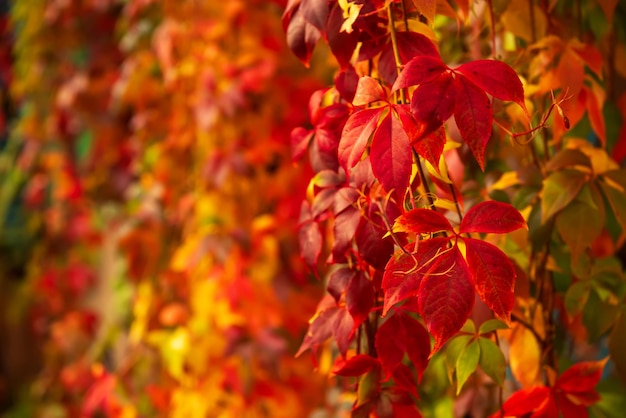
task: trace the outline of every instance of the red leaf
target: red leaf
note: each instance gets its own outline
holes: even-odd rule
[[[375,109],[368,109],[358,110],[349,117],[344,127],[339,144],[338,153],[340,162],[343,167],[348,169],[354,167],[361,158],[366,148],[370,138],[376,127],[383,110],[383,108],[377,108]]]
[[[514,304],[514,289],[516,274],[514,266],[505,254],[492,244],[478,239],[464,238],[468,266],[478,295],[493,312],[499,318],[507,322],[510,320],[510,313]]]
[[[352,316],[354,320],[354,326],[357,327],[367,318],[374,303],[374,289],[372,284],[362,272],[360,272],[354,276],[353,276],[346,290],[346,306],[349,312]]]
[[[414,143],[413,146],[418,154],[432,165],[438,173],[439,169],[439,163],[446,141],[446,134],[445,129],[442,127],[432,133],[424,137],[420,140]]]
[[[475,205],[466,213],[461,222],[459,233],[470,233],[474,232],[491,233],[507,233],[522,228],[527,228],[526,222],[518,210],[511,205],[506,203],[495,201],[485,201]]]
[[[412,157],[410,141],[399,120],[392,116],[390,112],[383,120],[373,136],[370,153],[370,157],[372,168],[374,175],[379,181],[385,190],[389,192],[393,190],[401,202],[409,184],[413,161]]]
[[[375,358],[368,355],[361,354],[357,354],[346,361],[340,368],[335,370],[334,373],[337,375],[347,377],[355,377],[363,375],[374,367],[380,365],[379,360]]]
[[[595,387],[600,380],[605,365],[608,359],[606,359],[599,361],[594,361],[582,362],[575,364],[561,374],[554,386],[566,392],[576,393],[574,392],[595,392]]]
[[[560,412],[559,417],[569,417],[584,418],[588,418],[589,414],[586,405],[573,403],[569,396],[567,394],[557,393],[556,397],[558,400],[558,411]],[[599,395],[598,398],[599,401]]]
[[[396,221],[393,229],[398,232],[429,233],[435,233],[443,231],[454,231],[449,221],[441,214],[434,210],[422,208],[415,208],[401,215]]]
[[[350,207],[335,216],[333,228],[334,236],[332,251],[333,258],[337,261],[337,259],[341,259],[346,250],[348,249],[354,237],[361,219],[359,211],[352,207]]]
[[[439,237],[420,241],[418,249],[414,254],[408,254],[403,252],[399,252],[396,257],[392,257],[385,268],[382,283],[384,294],[383,317],[396,304],[417,293],[423,276],[433,267],[436,257],[445,250],[449,242],[449,238],[443,238]]]
[[[534,386],[534,387],[521,390],[514,393],[507,400],[502,407],[503,415],[509,417],[520,417],[535,411],[551,397],[550,388],[543,386]],[[502,417],[501,416],[500,412],[496,412],[490,418]]]
[[[454,117],[462,137],[472,152],[483,172],[484,168],[485,149],[491,134],[493,116],[490,101],[485,92],[463,76],[457,75],[454,82],[456,90],[456,101],[454,113]]]
[[[444,72],[432,81],[422,84],[414,91],[411,102],[411,109],[417,122],[423,126],[423,134],[427,135],[437,130],[446,121],[452,116],[454,110],[456,89],[455,88],[452,75],[448,72]]]
[[[394,316],[398,316],[406,333],[406,352],[413,365],[416,369],[418,374],[418,381],[420,381],[424,371],[428,365],[431,347],[431,342],[430,337],[427,331],[421,323],[408,315],[397,312]]]
[[[296,5],[295,9],[291,15],[286,14],[283,18],[283,25],[287,22],[286,37],[287,44],[294,54],[307,66],[308,66],[314,48],[321,35],[320,31],[314,26],[305,20],[300,7]]]
[[[315,349],[333,335],[334,336],[340,351],[343,356],[346,354],[354,326],[354,321],[346,309],[336,306],[332,306],[321,311],[314,319],[309,326],[307,333],[299,350],[295,355],[298,356],[310,348]]]
[[[334,298],[336,303],[338,303],[346,289],[352,279],[356,275],[356,271],[351,269],[347,267],[343,267],[335,271],[330,275],[328,283],[327,288],[328,293]]]
[[[528,114],[525,104],[523,86],[516,72],[509,66],[501,61],[489,60],[477,60],[466,63],[455,69],[464,75],[471,81],[487,93],[501,100],[513,101],[519,105]]]
[[[390,237],[382,238],[387,232],[384,222],[374,206],[370,206],[367,217],[362,217],[359,226],[354,237],[362,257],[365,261],[374,267],[379,270],[383,270],[393,252],[393,241]],[[389,208],[394,207],[390,205]]]
[[[435,339],[433,353],[439,350],[443,344],[461,328],[469,316],[474,302],[474,292],[468,268],[456,244],[452,249],[436,258],[434,266],[422,280],[420,286],[418,300],[420,311],[428,329]]]
[[[357,31],[354,31],[350,33],[340,30],[344,21],[343,15],[343,11],[338,3],[334,2],[334,3],[327,19],[326,34],[328,40],[328,44],[339,65],[343,68],[349,65],[352,56],[355,50],[359,40],[359,35]]]
[[[395,82],[392,88],[392,92],[402,88],[417,85],[431,81],[438,77],[442,73],[448,70],[448,68],[439,57],[423,56],[419,56],[414,58],[407,63]]]
[[[439,54],[435,45],[431,40],[424,35],[419,33],[408,31],[405,31],[396,33],[397,45],[401,63],[407,63],[416,56],[429,56],[439,58]],[[378,69],[381,76],[384,81],[389,84],[393,84],[397,77],[397,68],[392,46],[389,43],[383,50],[380,56]]]
[[[407,353],[418,373],[419,380],[428,363],[428,358],[430,354],[430,337],[423,325],[416,320],[397,311],[393,316],[389,317],[379,328],[376,334],[376,349],[384,370],[389,374],[400,364],[405,353]],[[408,389],[415,390],[415,385]]]
[[[304,155],[310,144],[314,131],[308,130],[302,127],[297,127],[292,130],[291,135],[292,162],[298,162]]]
[[[386,100],[386,95],[382,87],[378,81],[370,76],[362,76],[358,81],[355,97],[352,102],[354,106],[362,106],[367,105],[373,102]]]
[[[359,77],[352,65],[349,65],[343,70],[338,73],[334,80],[335,86],[341,97],[348,102],[352,102],[356,93],[356,89],[359,81]]]
[[[329,14],[328,7],[328,0],[302,0],[301,2],[300,9],[304,19],[318,29],[322,33],[325,31],[327,19]]]
[[[311,210],[308,202],[304,201],[302,204],[300,216],[299,241],[301,254],[306,263],[311,267],[315,266],[321,252],[322,242],[322,237],[321,232],[317,223],[311,220]]]

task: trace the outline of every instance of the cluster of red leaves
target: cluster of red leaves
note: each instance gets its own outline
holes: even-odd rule
[[[292,147],[295,161],[307,155],[315,174],[309,185],[309,199],[303,203],[300,216],[300,243],[303,258],[316,274],[328,268],[327,295],[319,304],[299,352],[324,349],[328,340],[333,337],[341,355],[334,373],[340,376],[359,377],[353,416],[364,416],[373,410],[379,416],[396,416],[417,397],[416,387],[431,356],[459,331],[471,314],[476,294],[495,317],[509,324],[515,301],[516,266],[500,248],[485,240],[485,234],[504,234],[528,227],[524,218],[511,204],[488,200],[474,205],[462,215],[456,186],[442,181],[444,147],[451,141],[446,130],[452,123],[480,169],[485,170],[494,119],[494,105],[509,101],[519,105],[523,119],[530,120],[519,74],[501,60],[475,60],[451,67],[444,62],[436,44],[424,34],[411,31],[407,21],[417,15],[421,23],[432,23],[436,12],[462,19],[467,16],[468,4],[451,11],[449,2],[433,2],[361,1],[346,4],[338,1],[290,0],[282,18],[289,48],[308,66],[318,40],[325,40],[340,67],[331,88],[314,93],[309,102],[311,129],[297,128],[292,132]],[[438,192],[450,188],[458,211],[435,208],[429,185],[434,184]],[[593,49],[580,47],[581,54],[595,63]],[[430,179],[423,174],[425,162],[431,167]],[[591,116],[594,128],[600,125],[595,114]],[[415,204],[430,199],[429,208]],[[460,219],[456,228],[449,219]],[[402,361],[407,354],[411,368]]]

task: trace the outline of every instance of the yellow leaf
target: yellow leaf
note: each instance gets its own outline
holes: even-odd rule
[[[531,331],[519,323],[515,323],[510,334],[510,338],[509,359],[511,370],[517,381],[519,381],[522,387],[530,387],[541,382],[541,349],[537,340]]]
[[[538,5],[533,5],[534,11],[535,30],[532,34],[531,15],[528,2],[511,1],[507,9],[502,15],[501,20],[504,27],[518,37],[530,42],[541,39],[545,36],[547,29],[547,19],[542,9]]]

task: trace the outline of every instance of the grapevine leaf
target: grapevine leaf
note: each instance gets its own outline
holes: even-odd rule
[[[480,365],[484,372],[496,382],[500,387],[503,383],[505,378],[506,366],[506,362],[503,354],[499,347],[492,341],[486,338],[478,338],[478,343],[480,346]]]
[[[413,2],[420,13],[423,16],[427,19],[428,24],[432,25],[434,22],[437,6],[438,0],[413,0]]]
[[[383,270],[387,263],[393,253],[393,241],[391,237],[384,237],[388,232],[380,215],[373,206],[370,206],[367,217],[362,217],[354,237],[362,257],[367,262],[378,270]]]
[[[322,244],[322,235],[318,224],[312,220],[311,208],[305,200],[302,204],[300,216],[300,222],[301,222],[298,234],[302,258],[304,259],[308,266],[313,267],[315,266],[321,252]]]
[[[476,370],[480,357],[480,346],[477,340],[474,340],[469,343],[461,353],[457,360],[456,365],[457,389],[457,395],[460,393],[463,386],[471,374]]]
[[[338,148],[339,161],[344,168],[351,168],[355,166],[358,161],[360,161],[369,141],[369,139],[375,130],[383,109],[377,108],[375,109],[365,109],[357,111],[350,116],[346,122],[341,137]]]
[[[485,165],[485,149],[491,134],[493,115],[490,101],[484,91],[462,75],[457,75],[454,81],[456,92],[456,100],[454,112],[455,120],[463,139],[472,152],[481,169],[484,171]]]
[[[434,210],[422,208],[415,208],[397,218],[393,228],[394,231],[399,232],[409,232],[426,234],[427,233],[435,233],[443,231],[454,231],[449,221],[441,214]]]
[[[286,32],[286,38],[287,44],[294,54],[308,67],[313,50],[321,35],[319,30],[305,19],[300,6],[296,6],[293,11],[283,17],[283,26],[287,25]]]
[[[407,63],[393,85],[392,92],[396,91],[400,89],[425,83],[433,80],[445,71],[449,70],[448,68],[439,57],[425,56],[418,56],[407,62]]]
[[[334,220],[333,230],[334,234],[334,240],[332,250],[333,257],[337,262],[337,259],[341,259],[346,250],[348,249],[353,239],[361,219],[359,211],[352,206],[337,214]]]
[[[397,197],[402,199],[409,184],[413,162],[412,157],[410,141],[399,120],[392,116],[391,111],[383,119],[380,125],[374,134],[372,141],[370,153],[370,157],[372,168],[374,175],[380,182],[384,189],[389,192],[395,191]]]
[[[491,319],[484,322],[480,325],[478,333],[482,335],[496,331],[494,330],[508,329],[507,325],[501,321],[497,319]]]
[[[439,58],[439,54],[435,45],[428,37],[420,33],[409,31],[403,31],[396,34],[397,48],[401,63],[407,63],[412,59],[419,56],[427,56]],[[380,56],[378,69],[381,76],[384,81],[389,84],[393,84],[397,77],[397,67],[392,45],[388,44],[383,50]]]
[[[358,354],[345,361],[341,366],[341,367],[335,370],[334,374],[341,376],[348,377],[355,377],[363,375],[376,366],[380,364],[379,360],[375,358],[368,355],[362,354]]]
[[[556,383],[556,387],[565,392],[574,393],[595,392],[595,387],[600,380],[605,365],[608,360],[608,357],[602,360],[582,362],[575,364],[562,373],[559,377]]]
[[[551,396],[550,388],[543,386],[534,386],[532,387],[520,390],[514,393],[509,398],[502,407],[503,414],[496,412],[491,418],[499,417],[503,415],[508,417],[511,416],[515,417],[527,415],[533,412],[540,408]]]
[[[316,28],[323,33],[325,30],[329,12],[327,0],[302,0],[301,2],[300,9],[304,19]]]
[[[327,290],[330,295],[334,298],[336,303],[339,303],[342,295],[346,290],[352,279],[356,275],[356,271],[351,269],[347,267],[342,267],[333,272],[330,276],[328,281]]]
[[[528,114],[525,104],[523,86],[516,72],[509,66],[501,61],[489,60],[475,60],[464,64],[454,70],[461,73],[477,86],[492,96],[501,100],[512,101],[516,103]]]
[[[334,84],[341,97],[348,102],[352,102],[356,93],[356,89],[359,81],[359,77],[355,69],[351,64],[338,73],[334,80]]]
[[[553,173],[545,179],[543,184],[541,208],[542,210],[542,223],[545,223],[548,219],[568,205],[578,194],[583,186],[587,182],[586,174],[577,170],[567,169]]]
[[[382,324],[377,332],[375,343],[377,352],[384,369],[388,374],[395,370],[400,364],[406,352],[418,373],[418,380],[421,379],[422,374],[428,364],[428,359],[430,352],[430,337],[423,325],[416,320],[407,315],[397,312]]]
[[[604,182],[599,182],[600,187],[610,206],[615,216],[622,228],[626,228],[626,194],[624,191],[620,191],[616,188]]]
[[[505,254],[494,245],[478,239],[464,238],[468,266],[478,294],[488,307],[494,312],[495,316],[508,323],[514,303],[514,288],[516,273],[514,266]]]
[[[354,326],[357,327],[367,318],[374,303],[374,289],[372,284],[362,272],[358,272],[350,281],[346,289],[346,306],[354,321]]]
[[[473,206],[464,216],[461,223],[459,233],[471,233],[475,232],[490,233],[505,233],[514,231],[521,228],[527,228],[526,222],[518,210],[510,204],[496,201],[484,201]]]
[[[453,378],[453,374],[456,369],[457,361],[461,355],[465,350],[467,346],[473,338],[472,335],[461,334],[451,339],[447,344],[445,353],[446,355],[446,366],[448,375],[451,382]]]
[[[382,287],[384,291],[384,297],[383,314],[385,316],[391,307],[411,296],[417,294],[422,278],[432,267],[435,260],[446,248],[450,241],[446,238],[439,237],[420,241],[418,251],[413,254],[406,253],[401,251],[394,257],[390,259],[385,268],[382,281]]]
[[[439,164],[446,142],[446,135],[444,127],[441,127],[413,144],[415,151],[423,158],[427,161],[439,172]]]
[[[386,100],[385,92],[379,82],[375,79],[369,76],[362,76],[358,81],[356,92],[352,102],[354,106],[363,106],[378,101]]]
[[[572,259],[577,260],[583,253],[600,234],[604,226],[604,222],[605,212],[593,208],[589,205],[578,201],[574,201],[564,208],[556,217],[556,227],[562,239],[570,250]]]
[[[444,72],[432,81],[419,85],[415,90],[412,96],[411,105],[411,109],[418,124],[422,125],[423,135],[428,135],[440,128],[452,115],[454,111],[456,91],[452,75],[448,72]]]
[[[470,314],[474,301],[474,293],[468,268],[457,246],[454,246],[451,250],[438,256],[434,263],[436,263],[427,275],[421,281],[418,297],[420,311],[428,329],[435,339],[434,352],[438,351],[445,342],[461,328]]]
[[[353,329],[354,322],[347,310],[337,306],[332,306],[320,311],[310,324],[302,344],[296,356],[298,356],[309,349],[315,349],[329,338],[334,335],[336,339],[341,353],[345,356]]]
[[[349,32],[341,30],[344,21],[343,12],[339,4],[335,2],[331,9],[327,20],[326,31],[327,40],[332,53],[341,67],[344,68],[348,66],[359,41],[359,34],[355,31]]]

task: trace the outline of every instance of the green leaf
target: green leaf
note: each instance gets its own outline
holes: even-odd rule
[[[556,172],[552,174],[544,181],[542,193],[542,223],[545,223],[548,219],[568,205],[573,200],[574,200],[587,180],[587,175],[577,170],[566,169],[566,170]]]
[[[596,292],[590,292],[588,300],[583,311],[583,323],[588,333],[588,337],[591,342],[593,342],[610,330],[611,326],[613,325],[620,310],[618,306],[604,303]]]
[[[469,335],[461,335],[451,339],[448,343],[446,350],[446,363],[448,374],[451,382],[452,380],[452,375],[456,367],[457,361],[464,350],[470,341],[475,336]]]
[[[571,252],[571,256],[572,260],[576,260],[591,244],[600,234],[604,225],[604,213],[586,204],[577,201],[572,202],[559,213],[556,218],[556,227],[561,237],[567,245]]]
[[[603,193],[607,199],[612,210],[619,223],[622,228],[626,228],[626,193],[617,189],[613,187],[607,183],[603,182],[598,182]]]
[[[495,330],[502,329],[508,329],[509,327],[502,321],[498,319],[491,319],[482,323],[479,329],[479,334],[481,335],[489,333]]]
[[[475,340],[465,347],[465,349],[458,358],[456,362],[457,391],[457,395],[459,394],[464,384],[472,373],[476,370],[480,357],[480,350],[481,348],[477,340]]]
[[[480,365],[484,372],[496,382],[501,387],[505,379],[506,365],[506,361],[502,352],[498,346],[492,341],[486,338],[479,338],[478,343],[480,347]]]
[[[591,286],[589,281],[578,281],[569,287],[565,295],[564,302],[565,308],[569,316],[573,317],[580,313],[583,309],[588,299],[590,291]]]

